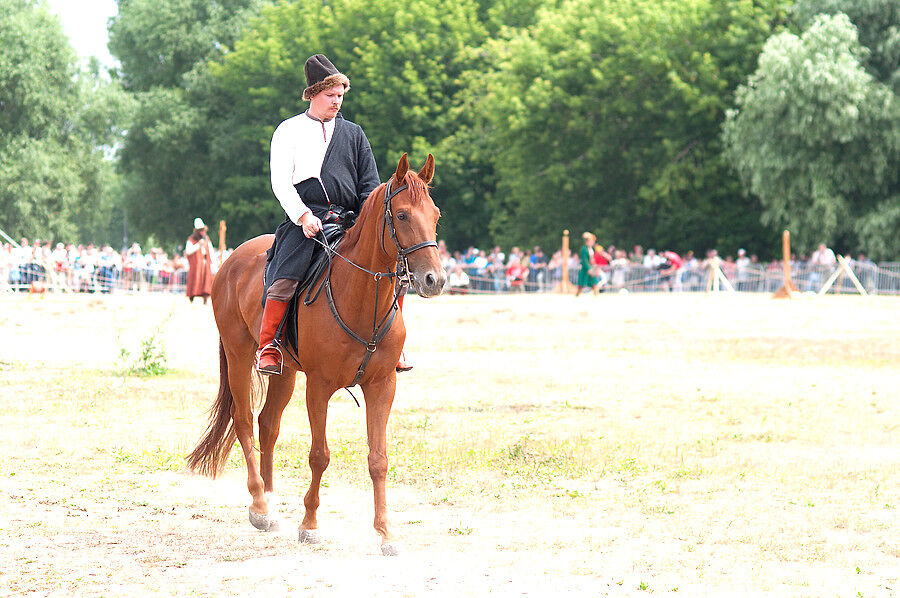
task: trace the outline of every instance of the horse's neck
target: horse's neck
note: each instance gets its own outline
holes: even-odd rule
[[[396,256],[390,254],[393,244],[388,237],[385,241],[384,251],[381,245],[380,227],[382,223],[376,203],[372,209],[361,215],[355,226],[361,227],[359,236],[353,245],[337,248],[341,254],[359,267],[355,267],[341,259],[335,259],[333,268],[332,285],[335,292],[348,293],[354,305],[359,306],[360,315],[371,320],[371,306],[377,298],[379,315],[383,313],[392,302],[395,283],[395,279],[391,276],[377,277],[371,273],[387,274],[396,270]]]
[[[394,245],[390,238],[383,229],[383,216],[381,208],[383,203],[385,186],[381,185],[367,200],[370,204],[364,207],[354,227],[359,229],[359,235],[353,244],[339,249],[350,260],[362,267],[373,272],[386,272],[394,267],[397,261]],[[368,275],[354,268],[360,274]]]

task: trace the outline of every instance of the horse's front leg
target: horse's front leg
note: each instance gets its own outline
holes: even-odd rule
[[[388,470],[387,437],[386,429],[396,390],[396,374],[392,371],[389,376],[383,379],[363,385],[366,408],[367,434],[369,451],[368,456],[368,466],[373,485],[375,514],[374,519],[374,528],[382,536],[382,553],[386,555],[398,555],[399,547],[388,523],[386,499],[386,475]]]
[[[314,376],[307,375],[306,401],[311,433],[311,443],[309,457],[311,476],[310,486],[304,498],[305,514],[299,530],[299,541],[306,543],[317,543],[322,540],[318,533],[317,512],[319,504],[319,493],[322,477],[330,462],[330,454],[326,437],[326,426],[328,402],[332,393],[332,389]]]

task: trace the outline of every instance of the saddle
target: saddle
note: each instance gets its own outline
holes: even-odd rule
[[[304,278],[300,280],[275,335],[275,340],[290,351],[293,357],[298,355],[299,338],[297,338],[298,312],[301,301],[311,305],[318,297],[318,293],[312,294],[313,286],[325,273],[331,260],[323,246],[317,243],[314,248],[312,260]],[[343,238],[346,231],[345,226],[342,222],[324,221],[322,233],[325,239],[324,241],[331,250],[335,250]]]

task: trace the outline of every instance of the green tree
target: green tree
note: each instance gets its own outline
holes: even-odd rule
[[[110,51],[121,62],[117,75],[125,88],[132,93],[136,107],[121,154],[122,187],[127,197],[129,229],[140,238],[151,236],[172,247],[186,239],[193,218],[200,216],[209,221],[218,220],[216,197],[223,178],[228,176],[228,165],[213,162],[211,144],[214,126],[215,107],[202,84],[207,74],[209,61],[221,58],[238,37],[242,27],[262,3],[257,0],[118,0],[119,13],[110,23]]]
[[[860,246],[865,249],[870,257],[879,260],[891,260],[896,261],[900,255],[900,242],[897,237],[900,232],[900,194],[894,193],[893,195],[875,205],[872,210],[860,217],[855,223],[855,231],[858,237]]]
[[[644,0],[569,0],[557,10],[545,10],[533,28],[488,46],[497,73],[489,78],[481,109],[492,121],[493,144],[502,149],[495,161],[497,192],[490,200],[492,234],[507,244],[536,241],[549,247],[557,245],[561,229],[595,230],[603,241],[619,244],[641,243],[676,249],[745,245],[762,252],[770,232],[759,225],[759,203],[741,197],[739,184],[720,157],[719,129],[734,88],[752,68],[752,57],[784,15],[784,2]]]
[[[300,98],[304,86],[304,62],[309,55],[322,52],[350,76],[352,87],[345,100],[343,115],[366,129],[383,180],[390,176],[402,152],[409,152],[412,163],[422,163],[448,133],[447,116],[461,87],[460,78],[468,67],[466,47],[480,44],[485,34],[477,21],[475,5],[469,1],[383,0],[338,0],[331,2],[280,3],[263,8],[260,16],[221,61],[210,64],[211,79],[197,83],[208,87],[210,108],[215,113],[210,154],[217,163],[229,165],[227,174],[219,188],[216,202],[237,239],[271,231],[284,214],[271,192],[268,176],[268,151],[272,132],[280,121],[306,109]],[[441,195],[444,178],[436,179],[435,197],[446,213],[454,213],[452,196]],[[444,177],[438,152],[438,177]]]
[[[845,14],[818,16],[800,37],[786,32],[773,36],[765,45],[756,71],[736,94],[736,109],[729,112],[723,133],[728,156],[748,190],[761,199],[764,222],[779,228],[789,228],[799,247],[808,249],[818,242],[827,242],[842,250],[855,248],[858,236],[868,244],[864,246],[876,259],[897,257],[897,223],[898,150],[900,146],[900,113],[896,95],[886,86],[875,80],[862,64],[868,52],[859,44],[855,28]]]
[[[0,0],[0,227],[22,236],[60,239],[69,241],[84,240],[107,233],[118,201],[109,161],[105,159],[122,135],[121,118],[129,112],[127,99],[118,86],[101,79],[98,73],[78,70],[75,56],[56,17],[51,15],[43,3],[29,0]]]
[[[483,111],[486,74],[491,72],[492,66],[478,47],[473,49],[473,66],[461,76],[461,89],[442,118],[445,135],[436,145],[434,153],[440,163],[433,196],[443,212],[438,235],[452,248],[464,248],[472,245],[482,247],[495,243],[490,228],[492,199],[496,190],[495,160],[504,148],[497,146],[492,122]]]
[[[193,69],[197,64],[222,55],[236,40],[248,14],[259,8],[260,0],[121,0],[117,0],[118,14],[109,21],[109,49],[121,64],[120,74],[126,90],[147,91],[157,87],[180,87],[183,75]]]
[[[861,61],[878,80],[892,86],[895,93],[900,93],[900,3],[896,0],[798,0],[792,11],[795,19],[803,30],[808,28],[817,15],[842,13],[846,14],[857,29],[860,44],[869,49],[868,55],[860,57]]]
[[[479,21],[485,24],[490,34],[495,37],[505,37],[515,30],[530,27],[537,22],[542,9],[555,10],[561,2],[557,0],[477,0]]]

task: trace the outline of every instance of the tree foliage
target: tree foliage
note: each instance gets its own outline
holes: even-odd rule
[[[113,207],[118,202],[111,165],[103,158],[118,141],[122,133],[121,123],[128,113],[129,101],[118,86],[100,79],[98,73],[81,71],[57,19],[40,3],[29,0],[0,0],[0,227],[21,236],[46,238],[108,240]]]
[[[272,132],[280,121],[306,109],[300,98],[304,85],[304,62],[309,55],[322,52],[350,76],[352,86],[344,105],[343,116],[363,126],[372,145],[383,179],[388,177],[402,152],[410,152],[414,163],[423,159],[447,133],[446,115],[460,86],[459,77],[467,69],[463,49],[483,36],[473,4],[463,1],[443,2],[384,0],[342,0],[328,3],[281,3],[265,6],[246,33],[220,61],[209,64],[209,71],[190,81],[188,89],[195,105],[206,114],[210,163],[229,166],[215,182],[214,194],[204,193],[217,215],[229,221],[229,230],[239,239],[271,231],[284,214],[271,192],[268,175],[268,150]]]
[[[119,13],[110,23],[110,50],[121,61],[117,74],[124,87],[132,93],[136,106],[122,152],[121,169],[125,172],[129,228],[140,237],[152,236],[173,246],[185,238],[192,221],[197,215],[213,222],[218,188],[232,165],[213,162],[212,137],[217,121],[202,83],[208,72],[210,62],[221,58],[238,37],[242,27],[261,4],[258,0],[118,0]]]
[[[720,158],[718,130],[734,86],[751,69],[749,58],[783,16],[782,3],[654,0],[570,0],[557,9],[542,12],[535,28],[522,31],[509,41],[490,44],[496,69],[483,103],[496,135],[492,142],[503,151],[496,156],[497,191],[491,206],[493,234],[508,243],[534,240],[555,244],[560,229],[596,228],[600,237],[621,244],[649,242],[677,249],[764,241],[756,204],[741,197],[739,187]]]
[[[111,49],[121,62],[119,77],[138,105],[120,158],[129,200],[129,223],[140,231],[176,245],[194,217],[228,220],[229,244],[272,230],[284,215],[271,192],[268,171],[269,140],[277,123],[303,110],[304,62],[308,55],[323,52],[352,79],[343,115],[365,127],[384,179],[404,151],[420,163],[432,151],[439,162],[433,195],[444,213],[439,234],[452,247],[486,243],[558,245],[561,229],[590,229],[619,246],[637,243],[675,250],[744,247],[765,257],[776,251],[779,228],[796,225],[795,239],[861,244],[892,258],[898,250],[887,241],[897,224],[895,93],[898,53],[897,0],[431,0],[330,0],[326,2],[243,0],[119,0],[119,16],[111,22]],[[822,29],[820,12],[845,23],[844,32]],[[850,27],[845,14],[857,25],[862,44],[847,37]],[[792,19],[804,35],[780,33]]]
[[[177,87],[181,85],[181,77],[200,63],[220,56],[226,48],[232,46],[239,34],[247,14],[261,3],[256,0],[121,0],[117,0],[118,14],[111,20],[109,28],[109,48],[121,64],[121,75],[124,86],[131,91],[148,91],[156,87]]]
[[[880,209],[893,207],[896,214],[896,201],[883,203],[884,199],[897,194],[900,122],[896,95],[867,72],[863,64],[868,53],[858,42],[856,30],[846,15],[840,13],[833,16],[819,15],[801,36],[785,32],[771,38],[764,47],[757,70],[737,92],[736,110],[730,112],[723,131],[728,156],[749,190],[762,200],[764,222],[791,230],[801,247],[809,248],[819,241],[846,247],[855,244],[854,232],[863,232],[874,255],[889,258],[887,239],[875,240],[881,229],[895,240],[897,231],[889,231]]]
[[[891,86],[895,93],[900,93],[900,2],[896,0],[798,0],[793,8],[793,16],[802,29],[807,29],[818,14],[833,15],[839,13],[845,14],[856,27],[860,44],[869,49],[869,53],[861,58],[861,62],[878,80]]]

